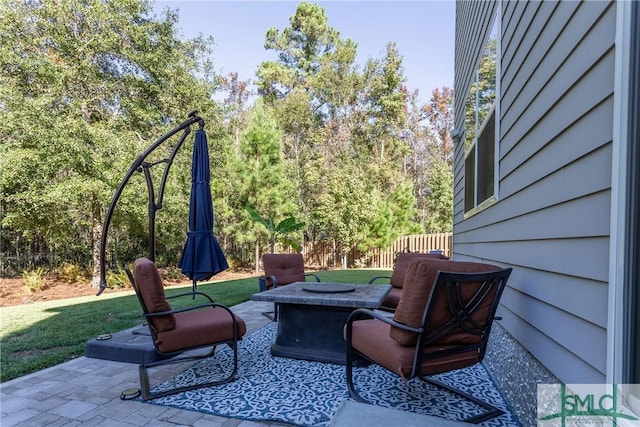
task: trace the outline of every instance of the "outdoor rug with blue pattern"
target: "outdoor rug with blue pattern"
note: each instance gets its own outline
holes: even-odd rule
[[[196,411],[232,418],[259,421],[276,421],[301,426],[327,426],[342,401],[350,398],[347,391],[344,366],[270,356],[270,346],[275,341],[276,324],[272,323],[243,338],[239,345],[239,370],[234,382],[180,393],[148,401],[153,404]],[[354,369],[354,381],[362,396],[377,406],[387,407],[454,420],[460,420],[482,412],[479,407],[461,398],[418,379],[403,383],[399,377],[375,365]],[[520,425],[483,365],[478,364],[472,367],[436,376],[434,378],[469,392],[506,411],[503,415],[480,424],[484,426],[516,426]],[[211,358],[201,361],[167,381],[155,387],[153,392],[179,385],[202,382],[211,375],[219,375],[220,364],[228,368],[231,364],[230,350],[226,347]]]

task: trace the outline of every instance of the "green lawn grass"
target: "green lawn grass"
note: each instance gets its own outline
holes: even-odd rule
[[[133,291],[117,292],[107,290],[103,295],[76,298],[0,308],[0,381],[5,381],[61,363],[84,354],[86,342],[99,335],[117,332],[143,323],[142,312],[137,299]],[[198,289],[208,294],[217,302],[230,306],[249,300],[252,294],[258,292],[257,277],[198,285]],[[315,273],[325,282],[349,283],[365,283],[375,276],[390,274],[388,270],[341,270],[323,271]],[[167,295],[174,295],[191,289],[189,288],[167,288]],[[181,298],[183,305],[189,298]]]

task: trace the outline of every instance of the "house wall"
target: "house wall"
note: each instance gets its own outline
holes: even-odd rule
[[[614,67],[616,18],[616,4],[604,1],[584,2],[492,2],[464,1],[457,4],[455,66],[455,112],[464,112],[464,102],[490,27],[492,11],[501,6],[499,107],[498,184],[497,202],[474,215],[464,218],[464,143],[457,144],[455,150],[453,258],[457,260],[475,260],[515,267],[498,313],[503,328],[564,383],[605,383],[606,365],[609,239],[611,199]],[[455,129],[464,129],[464,114],[456,114]]]

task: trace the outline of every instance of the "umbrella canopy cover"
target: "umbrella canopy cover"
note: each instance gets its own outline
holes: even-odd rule
[[[206,134],[203,129],[196,130],[192,162],[192,179],[189,212],[189,229],[179,265],[183,274],[193,280],[195,289],[195,282],[209,279],[214,275],[228,268],[227,261],[219,244],[213,233],[214,218],[213,207],[210,185],[210,168],[208,144]]]

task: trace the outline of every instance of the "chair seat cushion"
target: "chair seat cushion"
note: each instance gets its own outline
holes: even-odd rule
[[[405,380],[412,378],[412,369],[414,361],[415,346],[402,346],[390,336],[391,325],[375,319],[353,321],[352,340],[352,345],[357,351],[367,355],[370,360],[377,364],[398,375]],[[471,366],[480,361],[478,351],[476,350],[450,355],[441,356],[437,355],[438,351],[446,350],[449,346],[426,346],[425,351],[425,357],[419,370],[414,376],[427,376]]]
[[[228,311],[219,307],[215,307],[183,312],[175,314],[175,328],[171,330],[157,333],[156,338],[156,345],[159,351],[164,352],[171,352],[210,345],[221,342],[229,341],[233,339],[232,319]],[[237,332],[237,338],[240,339],[246,332],[246,324],[240,317],[234,316],[236,318]]]

